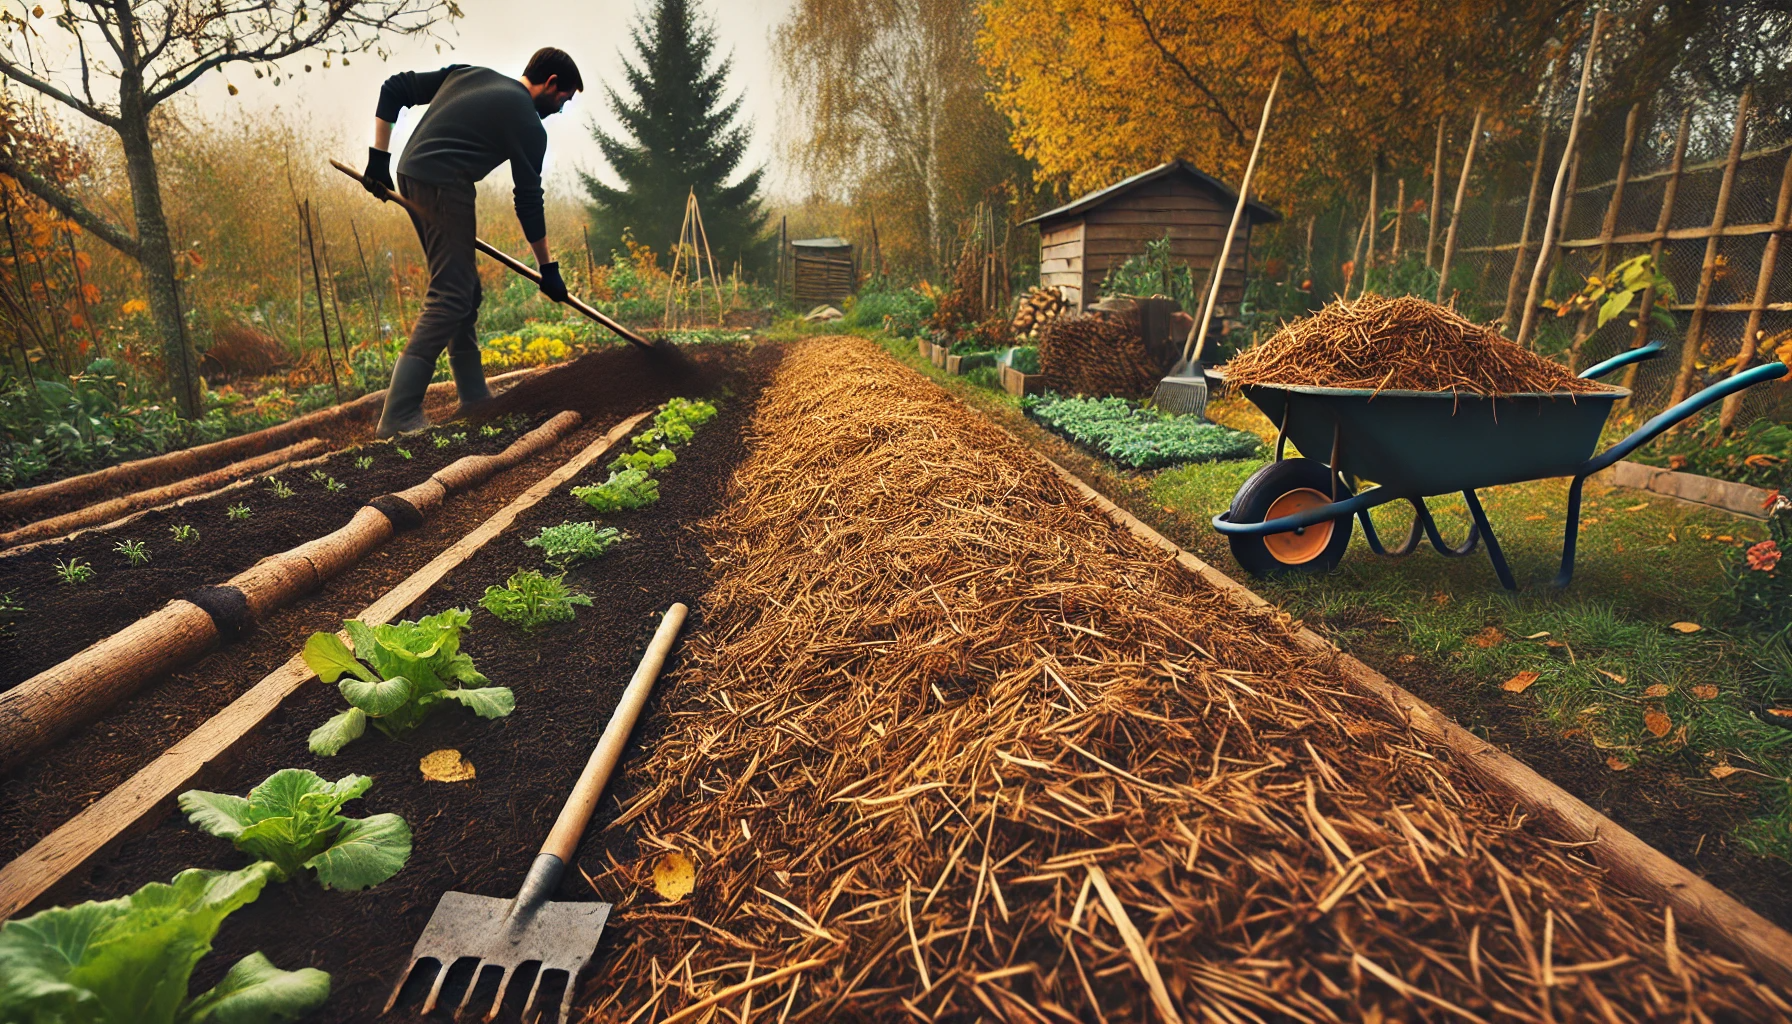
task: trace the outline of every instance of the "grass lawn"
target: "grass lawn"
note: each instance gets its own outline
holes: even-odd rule
[[[1766,535],[1765,524],[1639,492],[1588,484],[1575,581],[1564,593],[1549,586],[1559,564],[1568,482],[1558,479],[1486,489],[1480,497],[1521,589],[1515,595],[1502,590],[1483,551],[1448,560],[1426,546],[1403,560],[1371,554],[1359,528],[1337,573],[1263,581],[1245,576],[1210,523],[1263,458],[1134,473],[1091,457],[1023,416],[1015,399],[932,368],[906,339],[884,339],[887,349],[1041,449],[1180,544],[1328,635],[1337,643],[1669,853],[1782,922],[1792,921],[1792,732],[1759,721],[1753,710],[1772,696],[1792,697],[1792,670],[1756,641],[1724,631],[1730,599],[1727,570],[1747,544]],[[1215,421],[1274,437],[1269,422],[1242,400],[1229,399],[1209,408]],[[1465,537],[1470,520],[1460,497],[1427,502],[1447,540]],[[1399,543],[1412,519],[1409,505],[1388,505],[1374,513],[1384,543]]]

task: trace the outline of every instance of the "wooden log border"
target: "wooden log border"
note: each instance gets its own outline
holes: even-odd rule
[[[40,898],[75,880],[88,866],[126,837],[151,828],[172,809],[177,793],[196,784],[207,770],[220,763],[249,738],[292,692],[316,677],[297,654],[143,768],[0,869],[0,921],[7,920]],[[519,516],[588,467],[652,414],[649,410],[622,421],[354,617],[373,626],[397,619],[453,570],[509,528]]]
[[[119,486],[146,487],[173,482],[184,476],[205,471],[242,458],[267,452],[306,437],[310,431],[344,420],[372,417],[384,402],[384,388],[340,405],[314,411],[274,426],[203,445],[111,466],[97,471],[0,494],[0,521],[20,521],[47,503],[96,496]],[[541,368],[526,368],[490,378],[489,384],[515,382],[539,372]],[[452,394],[453,383],[431,384],[425,400]]]
[[[326,442],[317,438],[310,438],[278,450],[172,483],[96,503],[75,511],[45,519],[0,534],[0,546],[9,546],[63,535],[80,528],[105,523],[143,509],[214,489],[224,484],[272,470],[287,462],[307,457],[326,447]]]
[[[1443,748],[1494,796],[1513,801],[1565,838],[1580,845],[1625,890],[1671,908],[1676,921],[1694,928],[1708,941],[1752,966],[1782,991],[1792,991],[1792,936],[1499,748],[1474,735],[1435,708],[1305,626],[1293,634],[1300,649],[1329,659],[1343,678],[1379,699],[1390,712],[1427,742]],[[1184,550],[1045,455],[1038,455],[1074,489],[1134,536],[1172,555],[1177,563],[1249,609],[1266,610],[1275,607],[1247,587]]]
[[[191,661],[356,564],[400,530],[420,525],[449,495],[463,491],[557,443],[581,424],[581,415],[569,411],[558,414],[498,454],[460,458],[409,489],[373,499],[338,530],[266,558],[219,586],[199,588],[0,694],[0,771],[9,771],[142,686],[148,680]]]

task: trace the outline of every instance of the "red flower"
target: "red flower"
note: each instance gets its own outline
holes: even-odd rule
[[[1746,553],[1748,565],[1754,571],[1772,572],[1784,555],[1773,540],[1766,540],[1751,546]]]

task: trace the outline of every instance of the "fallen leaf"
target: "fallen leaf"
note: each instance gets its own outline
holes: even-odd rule
[[[673,851],[660,856],[654,867],[654,889],[661,897],[669,902],[676,902],[693,891],[695,879],[695,864],[681,852]]]
[[[1731,542],[1735,539],[1730,535],[1717,535],[1714,539],[1720,542]]]
[[[1615,553],[1622,554],[1624,553],[1624,545],[1620,542],[1614,542],[1614,549]]]
[[[1643,502],[1636,505],[1627,507],[1621,510],[1625,512],[1635,512],[1644,510],[1650,507],[1647,502]]]
[[[1792,719],[1792,709],[1775,708],[1771,708],[1766,710],[1770,716],[1787,719]]]
[[[1449,603],[1451,596],[1446,592],[1441,592],[1436,594],[1432,598],[1433,602],[1441,606]]]
[[[1708,541],[1713,540],[1713,535],[1708,533],[1701,535],[1701,539]]]
[[[1398,662],[1402,664],[1409,664],[1417,661],[1417,656],[1409,653],[1400,655],[1397,659]]]
[[[440,749],[426,755],[419,761],[419,767],[424,779],[428,781],[451,783],[472,780],[476,775],[474,767],[459,750],[451,749]]]
[[[1664,684],[1657,683],[1650,686],[1644,691],[1644,696],[1650,698],[1658,698],[1667,696],[1671,689]]]
[[[1551,635],[1550,631],[1541,631],[1528,635],[1523,639],[1532,640],[1550,637]]]
[[[1677,454],[1669,457],[1668,466],[1669,470],[1680,470],[1686,465],[1688,460],[1686,456]]]
[[[1653,735],[1659,738],[1668,734],[1672,729],[1672,722],[1668,715],[1657,709],[1651,709],[1646,712],[1644,720],[1645,728]]]
[[[1712,778],[1721,780],[1736,773],[1740,770],[1727,763],[1720,763],[1710,768],[1709,773]]]
[[[1561,648],[1567,646],[1562,642],[1551,640],[1545,640],[1545,646],[1552,649]]]
[[[1493,647],[1504,641],[1505,636],[1502,630],[1494,626],[1487,626],[1470,638],[1469,642],[1478,647],[1485,649]]]
[[[1544,514],[1536,514],[1534,515],[1530,515],[1525,517],[1527,521],[1544,521],[1549,517]]]
[[[1700,684],[1692,687],[1692,692],[1694,696],[1701,700],[1709,700],[1716,699],[1719,695],[1720,691],[1715,685],[1707,684]]]
[[[1521,693],[1533,684],[1540,678],[1540,673],[1533,671],[1523,671],[1505,681],[1502,685],[1503,690],[1513,693]]]
[[[1626,676],[1603,669],[1596,669],[1600,674],[1609,678],[1618,683],[1622,684],[1627,682]]]
[[[1626,771],[1632,766],[1628,763],[1615,755],[1610,755],[1606,760],[1606,764],[1609,769],[1615,772]]]
[[[1687,621],[1679,621],[1671,624],[1670,628],[1683,634],[1690,634],[1698,632],[1703,628],[1699,624]]]
[[[1581,519],[1581,526],[1589,526],[1598,524],[1599,520],[1593,517]]]

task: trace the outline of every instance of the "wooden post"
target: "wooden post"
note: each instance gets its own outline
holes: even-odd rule
[[[358,228],[351,218],[351,231],[355,242],[358,259],[363,270],[364,280],[369,300],[373,307],[373,338],[376,345],[381,341],[383,321],[381,303],[371,278],[370,268],[366,260],[363,246],[358,234]]]
[[[1314,234],[1316,223],[1316,215],[1309,215],[1308,222],[1306,228],[1303,271],[1306,278],[1310,280],[1312,271],[1312,258]]]
[[[1776,268],[1778,251],[1782,235],[1788,228],[1792,210],[1792,155],[1789,155],[1783,171],[1773,223],[1775,229],[1765,241],[1754,295],[1741,346],[1732,374],[1739,374],[1748,369],[1757,354],[1761,331],[1760,323]],[[1728,396],[1723,402],[1719,426],[1726,433],[1732,429],[1742,402],[1742,393]]]
[[[325,275],[330,280],[329,290],[332,308],[336,321],[339,346],[344,350],[344,364],[348,362],[349,339],[345,323],[340,310],[338,288],[338,282],[328,256],[327,233],[320,235],[319,242],[322,262]],[[318,222],[321,227],[321,215],[317,215]]]
[[[1390,258],[1391,263],[1397,263],[1399,259],[1406,201],[1405,200],[1405,184],[1404,177],[1400,177],[1397,184],[1396,217],[1394,222]]]
[[[1690,105],[1683,110],[1678,129],[1668,179],[1665,185],[1650,251],[1652,265],[1658,268],[1675,205],[1688,141],[1691,111]],[[1640,347],[1646,343],[1657,290],[1652,286],[1645,290],[1641,298],[1631,348]],[[1622,386],[1633,391],[1640,364],[1634,363],[1625,368]],[[1619,401],[1620,407],[1628,407],[1631,398],[1627,397]]]
[[[778,252],[775,263],[775,302],[779,303],[783,301],[784,270],[788,246],[787,231],[787,216],[781,216],[780,221]]]
[[[595,275],[595,260],[589,237],[588,225],[581,223],[581,231],[584,244],[585,254],[587,258],[586,286],[588,290]]]
[[[1366,212],[1354,245],[1348,273],[1343,284],[1343,290],[1340,297],[1347,300],[1350,293],[1350,286],[1358,270],[1362,267],[1365,238],[1368,232],[1373,210],[1372,205]]]
[[[1703,347],[1703,335],[1711,288],[1714,280],[1721,235],[1727,220],[1728,205],[1747,130],[1747,117],[1752,100],[1752,84],[1745,87],[1739,100],[1731,142],[1712,219],[1690,322],[1682,349],[1679,369],[1670,394],[1669,405],[1676,404],[1689,395],[1698,357]]]
[[[1372,162],[1366,249],[1363,264],[1362,284],[1359,288],[1359,298],[1369,287],[1369,274],[1374,262],[1379,224],[1379,154]]]
[[[1449,290],[1448,285],[1449,273],[1456,247],[1460,217],[1475,153],[1477,149],[1481,127],[1484,116],[1484,107],[1478,107],[1465,154],[1453,203],[1451,220],[1447,233],[1440,269],[1440,277],[1436,301],[1442,305]]]
[[[1632,105],[1627,116],[1624,140],[1613,189],[1602,221],[1599,238],[1601,242],[1596,274],[1603,278],[1609,271],[1609,260],[1617,222],[1627,184],[1638,129],[1644,104],[1639,101]],[[1581,349],[1595,328],[1595,309],[1589,308],[1582,313],[1570,351],[1570,369],[1577,369]]]
[[[1445,118],[1440,116],[1437,129],[1433,171],[1433,186],[1431,194],[1430,206],[1427,212],[1427,235],[1425,255],[1425,265],[1428,270],[1433,268],[1442,194],[1442,167],[1443,159]]]
[[[1565,235],[1578,185],[1578,177],[1581,164],[1581,154],[1577,151],[1573,156],[1562,201],[1556,244],[1540,250],[1537,258],[1542,266],[1542,278],[1544,284],[1539,301],[1548,294],[1562,253],[1559,243]]]
[[[314,235],[311,229],[310,206],[307,199],[300,208],[300,218],[305,227],[306,246],[309,252],[315,290],[319,312],[319,318],[333,387],[337,403],[341,402],[340,384],[337,378],[336,366],[330,344],[328,318],[325,311],[324,295]]]
[[[1554,244],[1564,202],[1567,177],[1576,152],[1600,36],[1608,13],[1602,8],[1596,13],[1583,63],[1582,73],[1568,138],[1552,189],[1550,206],[1543,233],[1539,240],[1538,259],[1533,269],[1522,315],[1517,342],[1527,346],[1531,341],[1549,259],[1550,248]]]
[[[398,329],[408,340],[411,330],[407,322],[407,315],[403,298],[402,274],[400,273],[397,260],[395,256],[390,261],[396,308]]]
[[[1547,142],[1554,111],[1561,60],[1559,56],[1552,66],[1545,105],[1540,122],[1536,152],[1533,164],[1520,236],[1508,282],[1507,291],[1500,321],[1503,326],[1510,328],[1518,296],[1519,285],[1522,280],[1540,188],[1542,171],[1547,152]]]
[[[306,238],[306,226],[303,207],[295,197],[295,209],[299,212],[297,243],[296,247],[297,281],[295,309],[295,327],[296,349],[303,351],[303,327]]]

